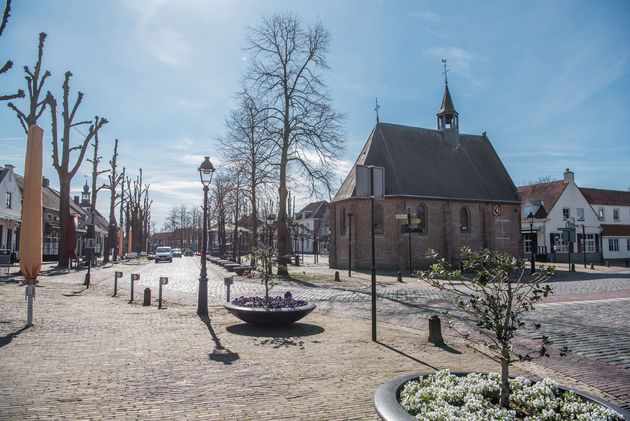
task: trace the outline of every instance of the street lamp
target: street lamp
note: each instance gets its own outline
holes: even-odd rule
[[[268,249],[267,255],[268,253],[267,262],[268,266],[267,271],[270,276],[272,273],[272,264],[270,260],[272,258],[270,257],[272,246],[273,248],[273,239],[272,224],[274,220],[274,219],[273,215],[269,214],[266,219],[267,221],[268,243],[269,251]]]
[[[534,243],[534,233],[533,228],[534,216],[532,212],[530,212],[527,217],[528,222],[529,220],[530,228],[530,238],[531,260],[531,271],[532,275],[536,271],[535,266]]]
[[[208,199],[208,193],[213,174],[215,169],[210,161],[208,156],[206,156],[198,169],[200,175],[200,179],[203,186],[204,197],[203,208],[203,229],[202,238],[201,269],[199,281],[199,289],[197,315],[206,316],[208,315],[207,293],[207,285],[208,281],[207,276],[206,262],[207,246],[207,215],[208,211],[207,207]]]

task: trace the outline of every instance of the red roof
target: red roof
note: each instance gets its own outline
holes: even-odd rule
[[[630,236],[630,225],[610,224],[602,224],[602,236]]]
[[[536,218],[544,217],[554,207],[567,185],[561,180],[557,181],[554,181],[524,186],[519,186],[518,189],[523,203],[529,200],[540,200],[546,212],[546,214],[542,215],[539,209],[536,215]]]
[[[630,206],[630,191],[624,191],[608,190],[589,188],[579,188],[586,199],[591,205],[595,204],[612,205],[621,205]]]

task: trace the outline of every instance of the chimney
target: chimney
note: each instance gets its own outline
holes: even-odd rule
[[[564,183],[567,184],[575,184],[574,177],[574,173],[568,168],[567,168],[564,173]]]
[[[5,164],[5,169],[13,170],[14,168],[15,167],[11,164]]]
[[[45,177],[43,177],[42,180],[42,186],[45,188],[49,187],[49,179]]]
[[[79,196],[74,196],[73,198],[73,202],[77,205],[79,205]]]

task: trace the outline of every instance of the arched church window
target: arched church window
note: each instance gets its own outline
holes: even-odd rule
[[[374,234],[384,234],[384,210],[382,204],[375,201],[374,206]]]
[[[346,208],[342,208],[341,211],[341,233],[346,233],[347,227],[346,213]]]
[[[470,230],[470,216],[469,211],[467,207],[462,207],[460,210],[460,231],[463,232],[469,232]]]
[[[425,205],[422,204],[417,207],[416,212],[416,218],[418,221],[414,228],[414,232],[423,233],[427,232],[427,210]]]

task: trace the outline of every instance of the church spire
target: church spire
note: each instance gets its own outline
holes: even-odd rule
[[[458,132],[458,114],[454,107],[448,86],[447,72],[450,70],[447,68],[446,59],[441,59],[444,66],[444,71],[445,85],[444,94],[440,109],[437,114],[438,120],[438,130],[443,131],[449,129],[453,129]]]

